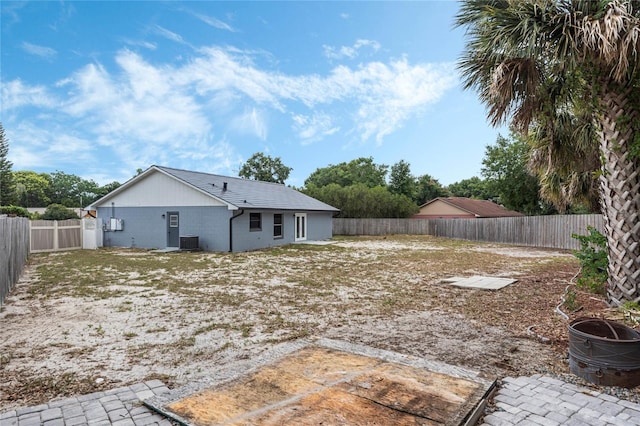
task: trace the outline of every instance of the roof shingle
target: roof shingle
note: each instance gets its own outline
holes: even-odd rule
[[[319,211],[339,211],[338,209],[282,184],[252,180],[184,170],[160,166],[151,166],[223,201],[239,208]]]
[[[468,212],[480,218],[505,217],[524,216],[523,214],[515,211],[509,210],[489,200],[481,200],[462,197],[441,197],[430,201],[424,205],[430,204],[438,200]]]

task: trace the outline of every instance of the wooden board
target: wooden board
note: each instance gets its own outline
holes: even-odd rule
[[[389,361],[375,357],[346,352],[332,348],[312,345],[287,355],[244,376],[221,385],[204,389],[167,404],[164,409],[184,422],[198,426],[223,425],[280,425],[284,424],[307,425],[388,425],[457,425],[462,423],[484,395],[487,389],[485,383]]]

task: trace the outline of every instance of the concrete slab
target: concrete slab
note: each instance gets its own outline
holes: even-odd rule
[[[263,425],[295,424],[300,425],[334,424],[347,425],[389,424],[402,425],[459,425],[475,423],[495,382],[481,377],[477,372],[437,362],[328,339],[316,339],[283,344],[256,360],[242,362],[224,370],[213,371],[209,380],[181,388],[145,401],[145,405],[180,423],[197,426],[258,424]]]
[[[181,249],[177,247],[168,247],[166,248],[153,250],[150,252],[155,253],[164,253],[177,252],[181,251]]]
[[[309,240],[311,241],[300,241],[292,243],[293,244],[313,245],[317,245],[322,246],[327,245],[331,245],[336,243],[336,241],[328,240],[321,240],[313,241]]]
[[[458,287],[488,290],[498,290],[518,281],[516,279],[496,277],[480,276],[472,276],[470,277],[451,277],[442,281]]]

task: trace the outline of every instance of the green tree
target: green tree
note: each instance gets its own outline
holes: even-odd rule
[[[104,196],[117,188],[122,185],[117,181],[113,181],[113,182],[107,184],[103,186],[98,187],[95,193],[95,198],[90,201],[89,204]]]
[[[390,175],[388,188],[391,193],[396,194],[404,195],[411,199],[415,199],[416,189],[416,178],[411,174],[410,165],[407,161],[402,160],[392,166],[390,170]]]
[[[388,166],[375,164],[372,157],[362,157],[353,160],[347,163],[343,162],[336,165],[330,165],[324,168],[317,168],[305,181],[305,186],[312,185],[319,187],[325,186],[333,183],[344,187],[359,184],[363,184],[370,188],[378,186],[386,186],[386,177]]]
[[[49,175],[45,173],[38,173],[31,171],[18,171],[12,173],[16,184],[16,192],[18,200],[18,204],[23,207],[42,207],[50,204],[50,200],[48,196],[50,181]]]
[[[525,139],[512,134],[512,139],[507,139],[499,135],[495,145],[487,146],[484,155],[482,173],[486,180],[487,189],[498,196],[498,202],[507,208],[529,215],[536,215],[550,212],[548,206],[540,198],[540,188],[538,178],[527,170],[527,164],[529,160],[530,148]]]
[[[12,168],[13,164],[8,160],[9,142],[5,135],[5,132],[2,124],[0,121],[0,206],[5,205],[10,205],[16,201],[15,192],[15,181],[13,177]]]
[[[320,187],[310,184],[301,191],[308,195],[340,209],[338,217],[351,218],[401,218],[408,217],[418,212],[418,208],[412,200],[403,195],[393,194],[385,187],[379,186],[371,188],[362,183],[344,187],[334,183]]]
[[[489,189],[486,181],[475,176],[468,179],[464,179],[458,182],[456,182],[447,186],[447,190],[455,197],[461,197],[486,200],[497,198]]]
[[[81,195],[84,182],[83,179],[78,176],[72,174],[68,174],[61,171],[57,171],[50,174],[51,182],[48,194],[49,198],[53,204],[61,204],[67,207],[78,207],[80,204]]]
[[[615,305],[640,300],[640,233],[636,231],[640,210],[640,175],[638,171],[640,152],[640,7],[639,1],[545,0],[464,0],[455,23],[467,29],[468,40],[460,64],[465,86],[477,90],[482,101],[487,106],[489,119],[495,124],[510,120],[514,128],[526,133],[533,123],[549,127],[548,137],[553,138],[554,127],[562,124],[558,118],[563,111],[571,111],[577,116],[582,108],[591,116],[597,132],[598,149],[601,154],[600,195],[609,259],[607,292],[610,303]]]
[[[284,184],[290,173],[293,169],[284,165],[279,157],[274,158],[259,152],[257,152],[250,157],[242,166],[239,172],[240,177],[261,181],[279,183]]]
[[[451,194],[442,186],[438,180],[427,174],[425,174],[416,179],[416,194],[414,200],[417,205],[422,205],[431,200],[440,197],[447,197]]]
[[[40,217],[44,220],[56,220],[77,219],[79,218],[77,214],[72,210],[63,205],[59,204],[52,204],[46,207],[44,214]]]

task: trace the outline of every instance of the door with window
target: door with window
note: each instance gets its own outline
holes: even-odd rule
[[[307,213],[295,213],[295,241],[305,241],[307,238]]]
[[[179,212],[175,211],[170,211],[172,212],[167,212],[167,247],[179,247]]]

